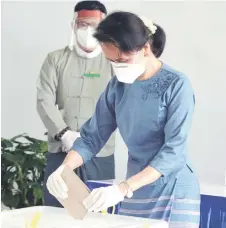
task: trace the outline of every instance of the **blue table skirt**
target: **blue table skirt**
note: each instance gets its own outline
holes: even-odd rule
[[[226,198],[224,197],[213,196],[207,195],[201,195],[201,209],[200,224],[200,228],[226,228]]]
[[[201,207],[200,224],[200,228],[226,228],[226,199],[225,197],[221,197],[205,195],[201,195]],[[92,190],[96,188],[109,186],[110,184],[101,183],[88,181],[87,183],[86,183],[89,189]],[[113,214],[118,214],[120,204],[115,206],[116,207],[108,208],[108,213]]]

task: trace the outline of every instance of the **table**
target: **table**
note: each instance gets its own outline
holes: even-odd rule
[[[34,228],[82,228],[117,228],[168,228],[168,224],[164,221],[152,220],[142,218],[130,217],[116,215],[96,213],[88,213],[83,220],[76,220],[67,214],[65,208],[58,208],[43,206],[37,207],[32,207],[1,212],[1,228],[26,228],[25,223],[30,228],[32,223],[38,226],[31,226]],[[36,220],[37,216],[40,216]]]
[[[226,186],[213,184],[204,183],[200,183],[201,193],[201,207],[200,224],[200,228],[226,228]]]

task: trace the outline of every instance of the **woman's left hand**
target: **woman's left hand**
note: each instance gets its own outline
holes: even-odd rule
[[[83,202],[83,204],[88,211],[90,212],[94,211],[95,212],[99,212],[115,205],[124,200],[125,194],[125,189],[120,185],[112,185],[114,186],[104,187],[98,188],[93,190],[89,195]]]

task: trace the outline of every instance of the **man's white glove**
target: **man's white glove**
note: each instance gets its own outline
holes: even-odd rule
[[[78,132],[73,131],[69,130],[65,132],[61,138],[62,146],[62,151],[64,152],[68,152],[72,147],[75,140],[79,137],[80,137],[80,133]]]
[[[51,194],[57,198],[64,199],[66,199],[68,196],[68,189],[64,181],[61,176],[61,174],[63,171],[65,166],[63,165],[62,164],[59,168],[50,175],[47,181],[47,183],[46,185],[49,192]]]
[[[124,200],[124,196],[117,185],[112,185],[114,186],[104,187],[98,188],[93,190],[89,195],[83,202],[83,204],[88,211],[90,212],[94,211],[95,212],[99,212],[115,205]]]

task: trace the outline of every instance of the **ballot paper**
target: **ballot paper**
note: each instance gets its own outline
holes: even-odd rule
[[[61,175],[64,181],[68,188],[68,197],[64,200],[57,198],[58,200],[73,218],[82,220],[88,212],[83,205],[83,200],[89,195],[90,191],[88,188],[76,174],[68,167],[66,165]]]

